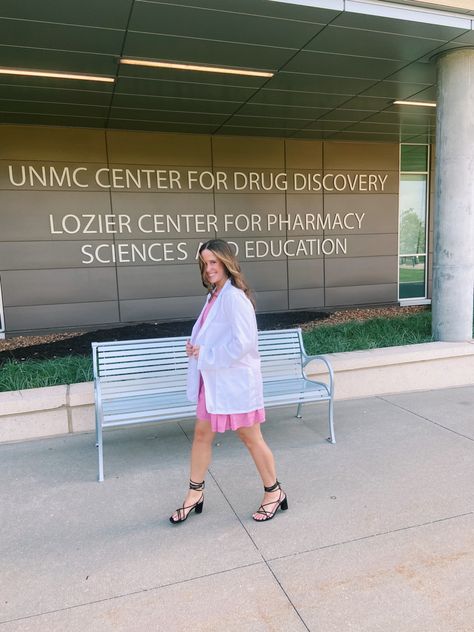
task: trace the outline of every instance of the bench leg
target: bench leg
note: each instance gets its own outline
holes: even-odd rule
[[[298,405],[297,409],[296,416],[299,420],[300,419],[302,418],[301,412],[302,404],[301,401]]]
[[[333,401],[331,398],[329,401],[329,409],[328,413],[329,417],[329,431],[330,435],[328,439],[330,443],[334,444],[336,443],[334,430],[333,411]]]
[[[103,435],[101,423],[97,423],[97,437],[98,459],[98,481],[103,483],[104,479],[104,475],[103,454]]]

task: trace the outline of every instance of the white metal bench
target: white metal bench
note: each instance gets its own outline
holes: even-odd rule
[[[141,423],[183,419],[195,416],[196,405],[189,402],[186,397],[186,378],[188,359],[185,352],[186,337],[165,338],[98,343],[92,343],[93,356],[96,420],[96,434],[99,462],[99,481],[104,481],[103,446],[103,429]],[[329,441],[335,443],[333,416],[334,375],[329,362],[324,356],[308,356],[305,351],[300,329],[259,331],[259,352],[261,357],[265,408],[297,404],[296,416],[301,417],[301,404],[317,401],[328,401]],[[324,364],[328,374],[327,382],[310,380],[305,376],[304,368],[310,360],[319,360]]]

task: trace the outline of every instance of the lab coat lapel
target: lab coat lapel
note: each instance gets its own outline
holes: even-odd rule
[[[195,342],[199,342],[199,340],[204,335],[214,319],[220,307],[221,299],[223,293],[228,290],[231,282],[229,278],[223,287],[216,300],[213,306],[207,316],[204,324],[199,331]]]

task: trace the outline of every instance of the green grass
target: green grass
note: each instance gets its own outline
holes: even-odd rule
[[[66,384],[71,384],[93,380],[92,359],[87,357],[79,356],[69,356],[48,360],[34,360],[16,361],[10,360],[0,367],[0,392]]]
[[[376,318],[364,321],[352,321],[338,325],[321,325],[312,330],[303,334],[305,347],[308,354],[315,354],[350,351],[404,345],[426,342],[432,341],[431,328],[431,312],[427,311],[409,315],[386,318]]]
[[[424,269],[408,268],[400,268],[399,273],[400,279],[400,283],[409,282],[424,282],[424,277],[425,273]]]
[[[387,318],[378,318],[362,321],[352,321],[337,325],[320,325],[303,334],[307,354],[317,354],[406,345],[431,341],[431,312],[428,310],[412,314]],[[89,381],[93,379],[91,358],[79,356],[69,356],[69,357],[47,360],[10,361],[0,367],[0,391],[20,390],[37,387],[68,384]]]

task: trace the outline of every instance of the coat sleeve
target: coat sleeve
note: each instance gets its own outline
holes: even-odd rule
[[[201,346],[198,362],[198,370],[214,370],[232,367],[233,364],[258,346],[258,337],[255,313],[252,305],[243,292],[232,292],[227,295],[223,308],[225,317],[229,325],[229,335],[225,337],[224,341],[213,344],[205,344]]]

